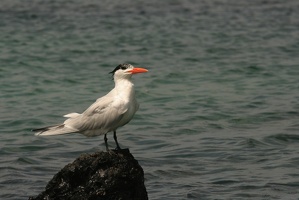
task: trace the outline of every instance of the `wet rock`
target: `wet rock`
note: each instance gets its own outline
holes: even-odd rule
[[[144,200],[148,199],[146,189],[144,185],[144,175],[143,170],[141,167],[131,154],[127,148],[123,150],[104,152],[99,152],[91,154],[83,154],[72,163],[68,164],[59,172],[58,172],[47,185],[45,191],[35,197],[30,197],[29,200],[40,200],[44,199],[55,200],[82,200],[86,199],[93,200]]]

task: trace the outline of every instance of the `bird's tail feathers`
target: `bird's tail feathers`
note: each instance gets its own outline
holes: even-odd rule
[[[36,136],[40,136],[57,135],[71,133],[78,132],[78,130],[71,127],[65,125],[65,124],[62,124],[58,125],[50,126],[42,128],[35,129],[31,130],[37,133],[35,133]]]
[[[76,113],[70,113],[65,115],[62,117],[73,118],[80,116],[82,114]]]

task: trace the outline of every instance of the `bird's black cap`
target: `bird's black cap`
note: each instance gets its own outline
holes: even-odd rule
[[[124,70],[128,68],[128,67],[132,65],[125,63],[123,64],[119,64],[114,70],[110,72],[113,76],[115,72],[120,69]]]

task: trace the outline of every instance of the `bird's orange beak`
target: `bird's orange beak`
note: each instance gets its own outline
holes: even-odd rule
[[[143,73],[148,72],[148,70],[143,68],[134,68],[128,72],[131,72],[132,74]]]

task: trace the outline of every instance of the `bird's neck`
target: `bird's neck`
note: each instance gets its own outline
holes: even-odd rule
[[[122,96],[124,98],[129,98],[133,96],[134,96],[134,86],[133,82],[129,79],[120,79],[115,81],[115,89],[118,95]]]

